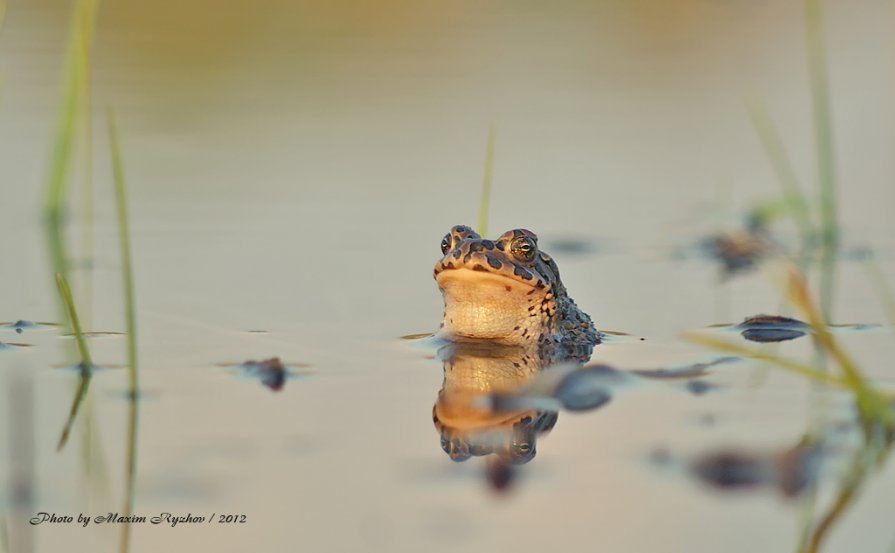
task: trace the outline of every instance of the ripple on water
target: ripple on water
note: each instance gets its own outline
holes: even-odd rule
[[[49,330],[58,326],[58,323],[48,322],[36,322],[20,319],[13,322],[0,322],[0,330],[12,330],[21,335],[25,331]]]
[[[17,349],[22,348],[33,347],[33,344],[22,343],[0,342],[0,351],[4,351]]]

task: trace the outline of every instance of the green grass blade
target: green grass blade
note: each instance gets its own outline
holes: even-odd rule
[[[76,418],[79,411],[87,394],[92,376],[89,370],[82,371],[76,392],[69,412],[69,416],[66,422],[57,445],[57,451],[62,450],[67,443]]]
[[[759,98],[753,98],[747,102],[747,110],[768,158],[781,186],[789,213],[794,219],[802,236],[803,244],[807,244],[814,234],[813,227],[809,214],[809,205],[804,196],[797,176],[777,130],[763,103]]]
[[[834,526],[843,516],[859,495],[869,473],[869,468],[874,464],[872,458],[884,458],[888,455],[890,448],[879,450],[871,444],[866,444],[854,452],[849,468],[831,505],[815,526],[805,547],[800,550],[806,553],[817,553],[822,550],[824,541]]]
[[[126,195],[126,188],[116,122],[114,115],[110,110],[109,115],[109,135],[118,221],[123,282],[127,343],[130,393],[136,393],[138,386],[137,374],[136,319],[134,296],[133,275],[129,225]]]
[[[69,285],[66,279],[61,273],[57,273],[56,278],[57,284],[64,306],[66,310],[77,345],[82,365],[88,369],[92,366],[91,356],[84,337],[82,331]]]
[[[836,202],[836,174],[833,150],[833,133],[822,13],[821,0],[806,0],[806,20],[808,64],[813,112],[816,156],[820,196],[821,234],[823,246],[820,280],[820,296],[821,312],[826,323],[831,320],[832,297],[835,275],[835,251],[838,244],[838,228]]]
[[[129,383],[128,437],[127,441],[125,497],[123,508],[124,516],[128,516],[133,512],[134,498],[134,485],[136,473],[136,454],[138,410],[138,362],[136,338],[136,317],[134,295],[132,261],[125,181],[116,120],[111,109],[108,114],[109,128],[109,135],[118,221],[123,284],[127,339]],[[122,527],[119,549],[121,553],[128,552],[130,540],[130,525],[125,523]]]
[[[93,365],[87,344],[82,332],[69,285],[64,276],[58,273],[56,277],[57,283],[66,311],[68,315],[81,358],[80,365],[80,381],[73,400],[69,415],[57,445],[57,450],[61,450],[66,445],[74,422],[89,388]]]
[[[820,189],[823,238],[834,245],[838,237],[836,205],[836,177],[833,150],[833,133],[822,15],[821,0],[806,0],[807,38],[808,59],[815,131],[816,151]]]
[[[762,360],[814,381],[841,388],[848,389],[849,385],[846,380],[815,368],[809,365],[774,354],[761,349],[733,342],[694,332],[687,332],[682,335],[684,339],[719,351],[744,357]]]
[[[486,148],[486,152],[480,204],[480,209],[477,230],[483,236],[487,236],[487,227],[489,207],[491,191],[496,134],[495,127],[492,125],[489,130]]]
[[[65,71],[63,90],[47,177],[44,201],[44,211],[49,237],[48,241],[54,272],[60,273],[67,278],[69,271],[69,267],[62,228],[69,167],[71,162],[78,109],[81,104],[87,81],[86,71],[90,64],[89,55],[93,34],[97,1],[93,0],[81,0],[75,5],[70,32]]]

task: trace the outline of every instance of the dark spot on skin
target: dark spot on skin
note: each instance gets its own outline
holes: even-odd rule
[[[520,326],[515,326],[513,330],[516,331],[518,331],[520,328]]]
[[[452,254],[454,258],[459,259],[461,255],[461,250],[459,249],[455,249]]]
[[[491,255],[486,255],[486,259],[488,264],[495,269],[499,269],[503,266],[502,265],[501,261]]]
[[[511,292],[512,291],[512,287],[510,285],[506,285],[505,288],[505,289],[507,292]]]
[[[527,270],[519,266],[514,264],[514,274],[520,277],[525,280],[531,280],[533,277],[531,273]]]
[[[536,285],[536,288],[541,289],[545,288],[545,284],[543,282],[539,281],[538,281]]]
[[[499,240],[494,244],[496,248],[497,249],[501,251],[505,251],[506,242],[503,240]]]
[[[483,240],[482,239],[481,244],[485,249],[490,251],[494,249],[494,243],[490,240]]]
[[[468,263],[470,259],[472,254],[471,253],[467,253],[463,258],[463,262],[465,263]]]
[[[526,337],[528,333],[528,328],[524,329],[521,335],[522,337]]]
[[[472,242],[469,246],[469,251],[472,252],[479,252],[484,250],[483,246],[481,242]]]
[[[488,270],[483,266],[479,264],[477,264],[473,266],[473,270],[476,271],[488,272]]]

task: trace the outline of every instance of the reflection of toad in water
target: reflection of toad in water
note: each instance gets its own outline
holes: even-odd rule
[[[444,364],[444,382],[433,410],[433,420],[441,435],[442,448],[456,462],[475,456],[491,456],[505,467],[526,463],[535,457],[537,438],[553,428],[561,402],[551,396],[552,390],[536,389],[543,368],[562,362],[573,362],[578,366],[589,359],[593,348],[602,338],[589,318],[568,295],[559,275],[558,267],[551,257],[538,249],[536,234],[524,229],[515,229],[504,233],[495,240],[484,239],[468,227],[455,225],[441,242],[442,257],[435,263],[434,275],[443,296],[445,311],[438,338],[451,342],[438,352]]]
[[[522,348],[491,346],[467,343],[447,345],[438,352],[444,364],[444,382],[433,409],[433,421],[441,436],[441,446],[454,461],[464,461],[473,456],[497,455],[504,462],[514,465],[529,462],[536,455],[536,441],[539,435],[550,431],[559,417],[555,410],[536,410],[523,405],[516,409],[495,409],[490,394],[512,394],[533,379],[542,367],[537,355],[528,355]]]

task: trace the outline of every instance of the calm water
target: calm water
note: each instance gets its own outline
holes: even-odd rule
[[[444,452],[431,416],[445,378],[434,347],[398,337],[437,330],[443,304],[431,274],[441,238],[453,223],[475,224],[487,129],[493,122],[498,134],[488,235],[519,226],[534,230],[560,267],[569,292],[600,328],[631,334],[597,347],[592,360],[625,371],[710,362],[717,354],[680,340],[679,332],[784,310],[774,279],[762,270],[721,281],[716,263],[691,253],[691,246],[717,230],[737,228],[745,211],[780,192],[742,103],[748,92],[764,96],[803,182],[815,174],[802,4],[709,1],[557,4],[399,2],[386,8],[351,2],[238,4],[230,7],[196,1],[101,5],[94,66],[95,204],[92,265],[86,262],[80,161],[74,168],[68,238],[77,266],[73,286],[88,331],[124,331],[119,256],[105,133],[105,106],[117,109],[130,192],[142,387],[135,515],[245,514],[245,524],[132,525],[132,551],[187,550],[360,551],[595,549],[641,551],[795,551],[804,504],[767,488],[731,494],[700,485],[677,464],[656,464],[656,451],[681,460],[723,447],[771,453],[797,444],[818,411],[833,423],[853,420],[848,398],[833,394],[823,401],[804,380],[750,361],[712,365],[701,379],[715,388],[696,396],[679,381],[651,381],[619,388],[610,403],[591,413],[562,413],[505,495],[488,489],[481,458],[455,464]],[[52,329],[0,332],[0,341],[33,345],[0,351],[0,467],[0,501],[11,551],[116,550],[119,526],[27,525],[36,512],[95,516],[121,510],[126,436],[126,373],[113,368],[97,373],[70,444],[55,450],[76,387],[76,373],[56,368],[73,360],[71,342]],[[56,321],[60,317],[39,213],[55,118],[68,14],[61,2],[12,1],[0,34],[0,233],[0,320]],[[872,249],[888,282],[894,284],[895,127],[892,4],[868,0],[826,9],[844,250]],[[870,477],[854,505],[831,532],[823,551],[887,551],[895,541],[891,524],[895,471],[890,463]],[[846,255],[838,264],[832,319],[841,323],[885,323],[884,311],[860,261]],[[895,338],[887,328],[836,334],[872,377],[891,386]],[[227,365],[278,356],[298,373],[275,392]],[[107,335],[89,341],[99,365],[124,363],[125,338]],[[835,455],[821,471],[817,508],[827,509],[844,470]],[[779,353],[810,361],[812,344],[805,338],[777,345]],[[585,244],[584,252],[550,247],[571,240]]]

